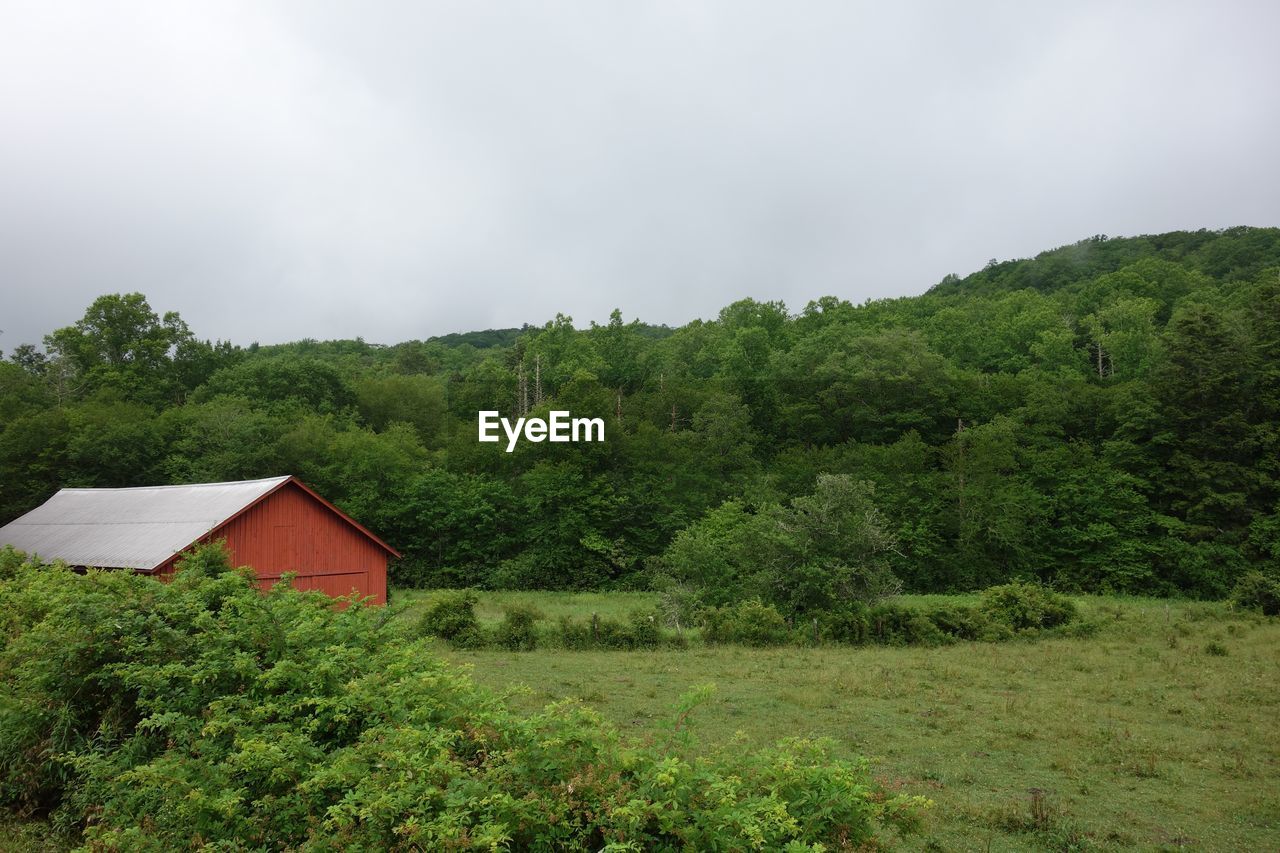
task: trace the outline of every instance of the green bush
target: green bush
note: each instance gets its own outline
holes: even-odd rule
[[[224,558],[205,549],[198,558],[215,571],[182,570],[167,584],[125,572],[75,572],[19,565],[0,587],[0,803],[9,810],[48,815],[69,843],[105,850],[244,849],[547,849],[847,849],[872,846],[880,826],[910,826],[919,801],[878,790],[865,766],[835,760],[820,743],[788,741],[765,753],[684,758],[686,745],[628,742],[590,710],[567,702],[523,718],[432,654],[429,643],[398,641],[379,609],[356,604],[339,611],[324,595],[279,587],[260,595],[249,572],[227,570]]]
[[[860,602],[850,601],[840,608],[823,612],[817,617],[819,622],[819,639],[845,644],[860,645],[868,642],[870,633],[867,607]]]
[[[1240,608],[1260,611],[1264,614],[1270,616],[1280,615],[1280,582],[1259,571],[1251,571],[1242,576],[1236,584],[1231,595],[1232,602]]]
[[[482,644],[483,637],[475,612],[478,599],[475,593],[469,590],[451,590],[440,594],[424,611],[418,623],[418,634],[425,636],[434,636],[448,641],[456,647],[465,648],[475,647]]]
[[[981,609],[991,619],[1007,626],[1014,631],[1048,628],[1066,624],[1074,620],[1077,615],[1076,607],[1069,599],[1037,584],[1019,581],[989,588],[983,592]]]
[[[12,579],[27,561],[26,555],[9,545],[0,547],[0,581]]]
[[[950,637],[960,640],[982,640],[990,637],[992,626],[991,619],[981,610],[975,607],[955,605],[934,607],[927,611],[927,617],[937,626],[939,630]]]
[[[1020,630],[1041,630],[1029,626],[1030,620],[1041,626],[1064,626],[1076,611],[1070,601],[1032,586],[1030,594],[1020,589],[1012,593],[1003,586],[992,590],[999,607],[956,605],[935,606],[925,609],[896,602],[885,602],[869,608],[854,600],[837,610],[823,612],[817,616],[819,641],[856,645],[866,644],[939,646],[957,641],[1006,641],[1014,638]],[[1087,636],[1095,627],[1068,635]],[[1028,616],[1030,596],[1035,596],[1033,612]],[[811,632],[801,631],[805,640],[811,637]],[[1022,604],[1022,609],[1016,610],[1010,602]],[[1012,610],[1019,614],[1016,618],[1009,615]]]
[[[872,642],[887,645],[911,645],[940,646],[952,641],[923,611],[895,604],[882,604],[870,609],[868,614],[869,636]]]
[[[681,637],[665,635],[659,627],[657,614],[653,611],[640,609],[630,613],[625,621],[596,617],[581,622],[566,616],[561,616],[556,625],[555,636],[563,647],[569,649],[600,649],[623,650],[655,649],[664,646],[684,647],[685,643]]]
[[[512,605],[504,610],[504,617],[495,630],[494,640],[499,647],[512,651],[531,651],[538,646],[536,623],[543,618],[543,614],[535,607],[524,605]]]
[[[782,645],[792,640],[792,634],[782,615],[771,605],[766,605],[756,599],[750,599],[733,606],[707,609],[703,615],[703,636],[706,642],[715,644],[734,643],[758,647]]]
[[[630,643],[629,648],[640,649],[656,649],[662,644],[663,638],[658,619],[658,614],[651,611],[640,609],[631,612],[627,619],[627,632]]]

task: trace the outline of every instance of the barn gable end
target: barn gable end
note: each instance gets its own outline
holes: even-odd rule
[[[265,589],[275,584],[285,572],[296,574],[293,584],[296,589],[321,591],[332,596],[348,595],[354,590],[361,596],[373,596],[373,603],[384,604],[386,600],[386,566],[389,549],[322,499],[296,481],[291,479],[203,537],[203,541],[225,540],[236,564],[252,566]],[[159,574],[171,574],[180,556],[176,555],[159,568]]]

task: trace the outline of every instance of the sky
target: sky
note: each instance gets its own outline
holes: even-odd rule
[[[784,301],[793,312],[824,294],[854,301],[920,294],[942,279],[1100,234],[1122,236],[1185,229],[1280,225],[1280,2],[869,3],[855,2],[553,2],[83,2],[0,0],[0,351],[75,322],[98,294],[142,291],[158,312],[178,311],[199,337],[240,343],[359,337],[387,344],[451,332],[542,323],[564,312],[582,327],[618,308],[626,318],[680,326],[744,297]]]

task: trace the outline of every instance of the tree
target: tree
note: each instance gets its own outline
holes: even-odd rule
[[[140,293],[106,295],[96,299],[74,325],[57,330],[44,338],[47,349],[78,382],[85,392],[109,387],[132,399],[155,403],[179,400],[184,390],[182,365],[194,357],[199,349],[190,330],[175,311],[159,317]]]
[[[346,381],[332,364],[318,358],[286,354],[278,356],[259,356],[247,358],[239,363],[219,370],[193,396],[196,401],[203,402],[220,395],[237,396],[260,403],[296,403],[316,412],[335,413],[356,405],[356,396]]]
[[[1243,410],[1248,390],[1243,342],[1217,309],[1201,301],[1185,304],[1176,311],[1164,336],[1168,358],[1156,379],[1165,433],[1156,440],[1164,448],[1168,467],[1165,490],[1171,512],[1192,526],[1198,539],[1225,536],[1232,542],[1247,523],[1245,506],[1252,479],[1248,449],[1248,423]]]

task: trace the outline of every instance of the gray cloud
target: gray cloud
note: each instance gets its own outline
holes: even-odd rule
[[[357,336],[384,343],[466,329],[544,321],[560,310],[582,322],[604,319],[612,307],[653,322],[683,323],[744,296],[784,300],[794,309],[825,293],[853,300],[919,293],[949,272],[968,273],[992,257],[1019,257],[1097,233],[1132,234],[1187,228],[1280,224],[1280,103],[1274,95],[1280,8],[1272,3],[983,4],[715,3],[93,4],[9,1],[0,32],[0,347],[6,350],[74,321],[99,293],[141,290],[158,310],[179,310],[199,335],[244,342]]]

